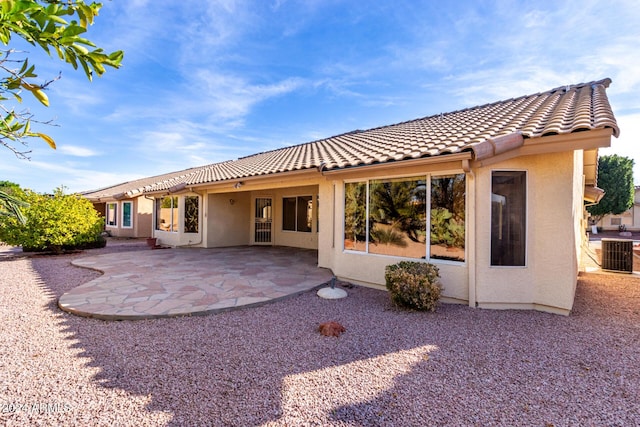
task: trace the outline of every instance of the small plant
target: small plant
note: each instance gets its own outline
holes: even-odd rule
[[[419,262],[403,261],[396,264],[388,265],[385,270],[385,277],[386,285],[393,303],[399,306],[418,310],[431,311],[435,311],[442,289],[439,279],[439,269],[434,265],[429,263]]]

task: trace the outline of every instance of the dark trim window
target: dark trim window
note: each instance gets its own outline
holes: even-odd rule
[[[283,210],[282,229],[285,231],[310,232],[312,231],[312,227],[313,207],[312,196],[299,196],[295,197],[283,197]]]
[[[117,225],[117,203],[115,202],[110,202],[112,203],[107,203],[106,208],[106,224],[107,226],[116,227]]]
[[[526,260],[526,223],[527,177],[525,171],[492,171],[491,205],[491,266],[525,266]]]
[[[431,258],[458,261],[465,261],[465,221],[466,199],[465,188],[466,182],[464,174],[429,177],[424,176],[345,183],[344,249],[354,251],[419,259]],[[427,200],[431,202],[431,215],[427,215],[428,209]]]

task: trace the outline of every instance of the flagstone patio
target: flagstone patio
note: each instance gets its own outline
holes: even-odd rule
[[[188,248],[113,253],[77,259],[72,263],[77,266],[98,270],[104,273],[101,277],[73,289],[61,296],[57,304],[63,310],[77,315],[108,320],[130,320],[206,314],[265,303],[314,289],[330,281],[332,274],[330,270],[317,267],[317,251],[295,248],[254,246],[210,249]]]

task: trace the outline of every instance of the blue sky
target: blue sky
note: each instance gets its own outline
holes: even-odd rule
[[[614,80],[608,92],[622,135],[600,154],[616,153],[636,159],[635,182],[640,183],[640,8],[635,1],[441,1],[239,0],[207,1],[197,0],[129,0],[106,2],[87,36],[108,51],[125,50],[124,66],[88,83],[83,73],[26,45],[11,45],[28,51],[42,81],[63,74],[48,90],[51,106],[44,109],[25,97],[25,104],[40,120],[54,120],[56,125],[37,128],[55,138],[59,148],[55,151],[39,140],[30,140],[31,160],[19,160],[7,149],[0,150],[0,178],[43,193],[63,185],[71,192],[95,189],[139,178],[217,162],[351,131],[385,125],[607,77]]]

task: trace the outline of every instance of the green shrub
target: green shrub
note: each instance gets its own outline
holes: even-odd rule
[[[57,189],[53,195],[45,195],[26,190],[19,197],[29,205],[23,209],[23,213],[26,219],[26,224],[22,224],[15,218],[5,217],[0,220],[0,240],[8,244],[22,246],[24,251],[50,251],[59,252],[70,249],[96,247],[104,247],[105,241],[100,235],[103,228],[103,220],[88,200],[76,195],[64,195],[62,189]]]
[[[390,294],[392,302],[398,306],[420,310],[431,311],[435,311],[437,303],[440,297],[442,287],[439,281],[439,270],[435,265],[422,262],[403,261],[396,264],[388,265],[385,270],[385,276],[386,286]]]

